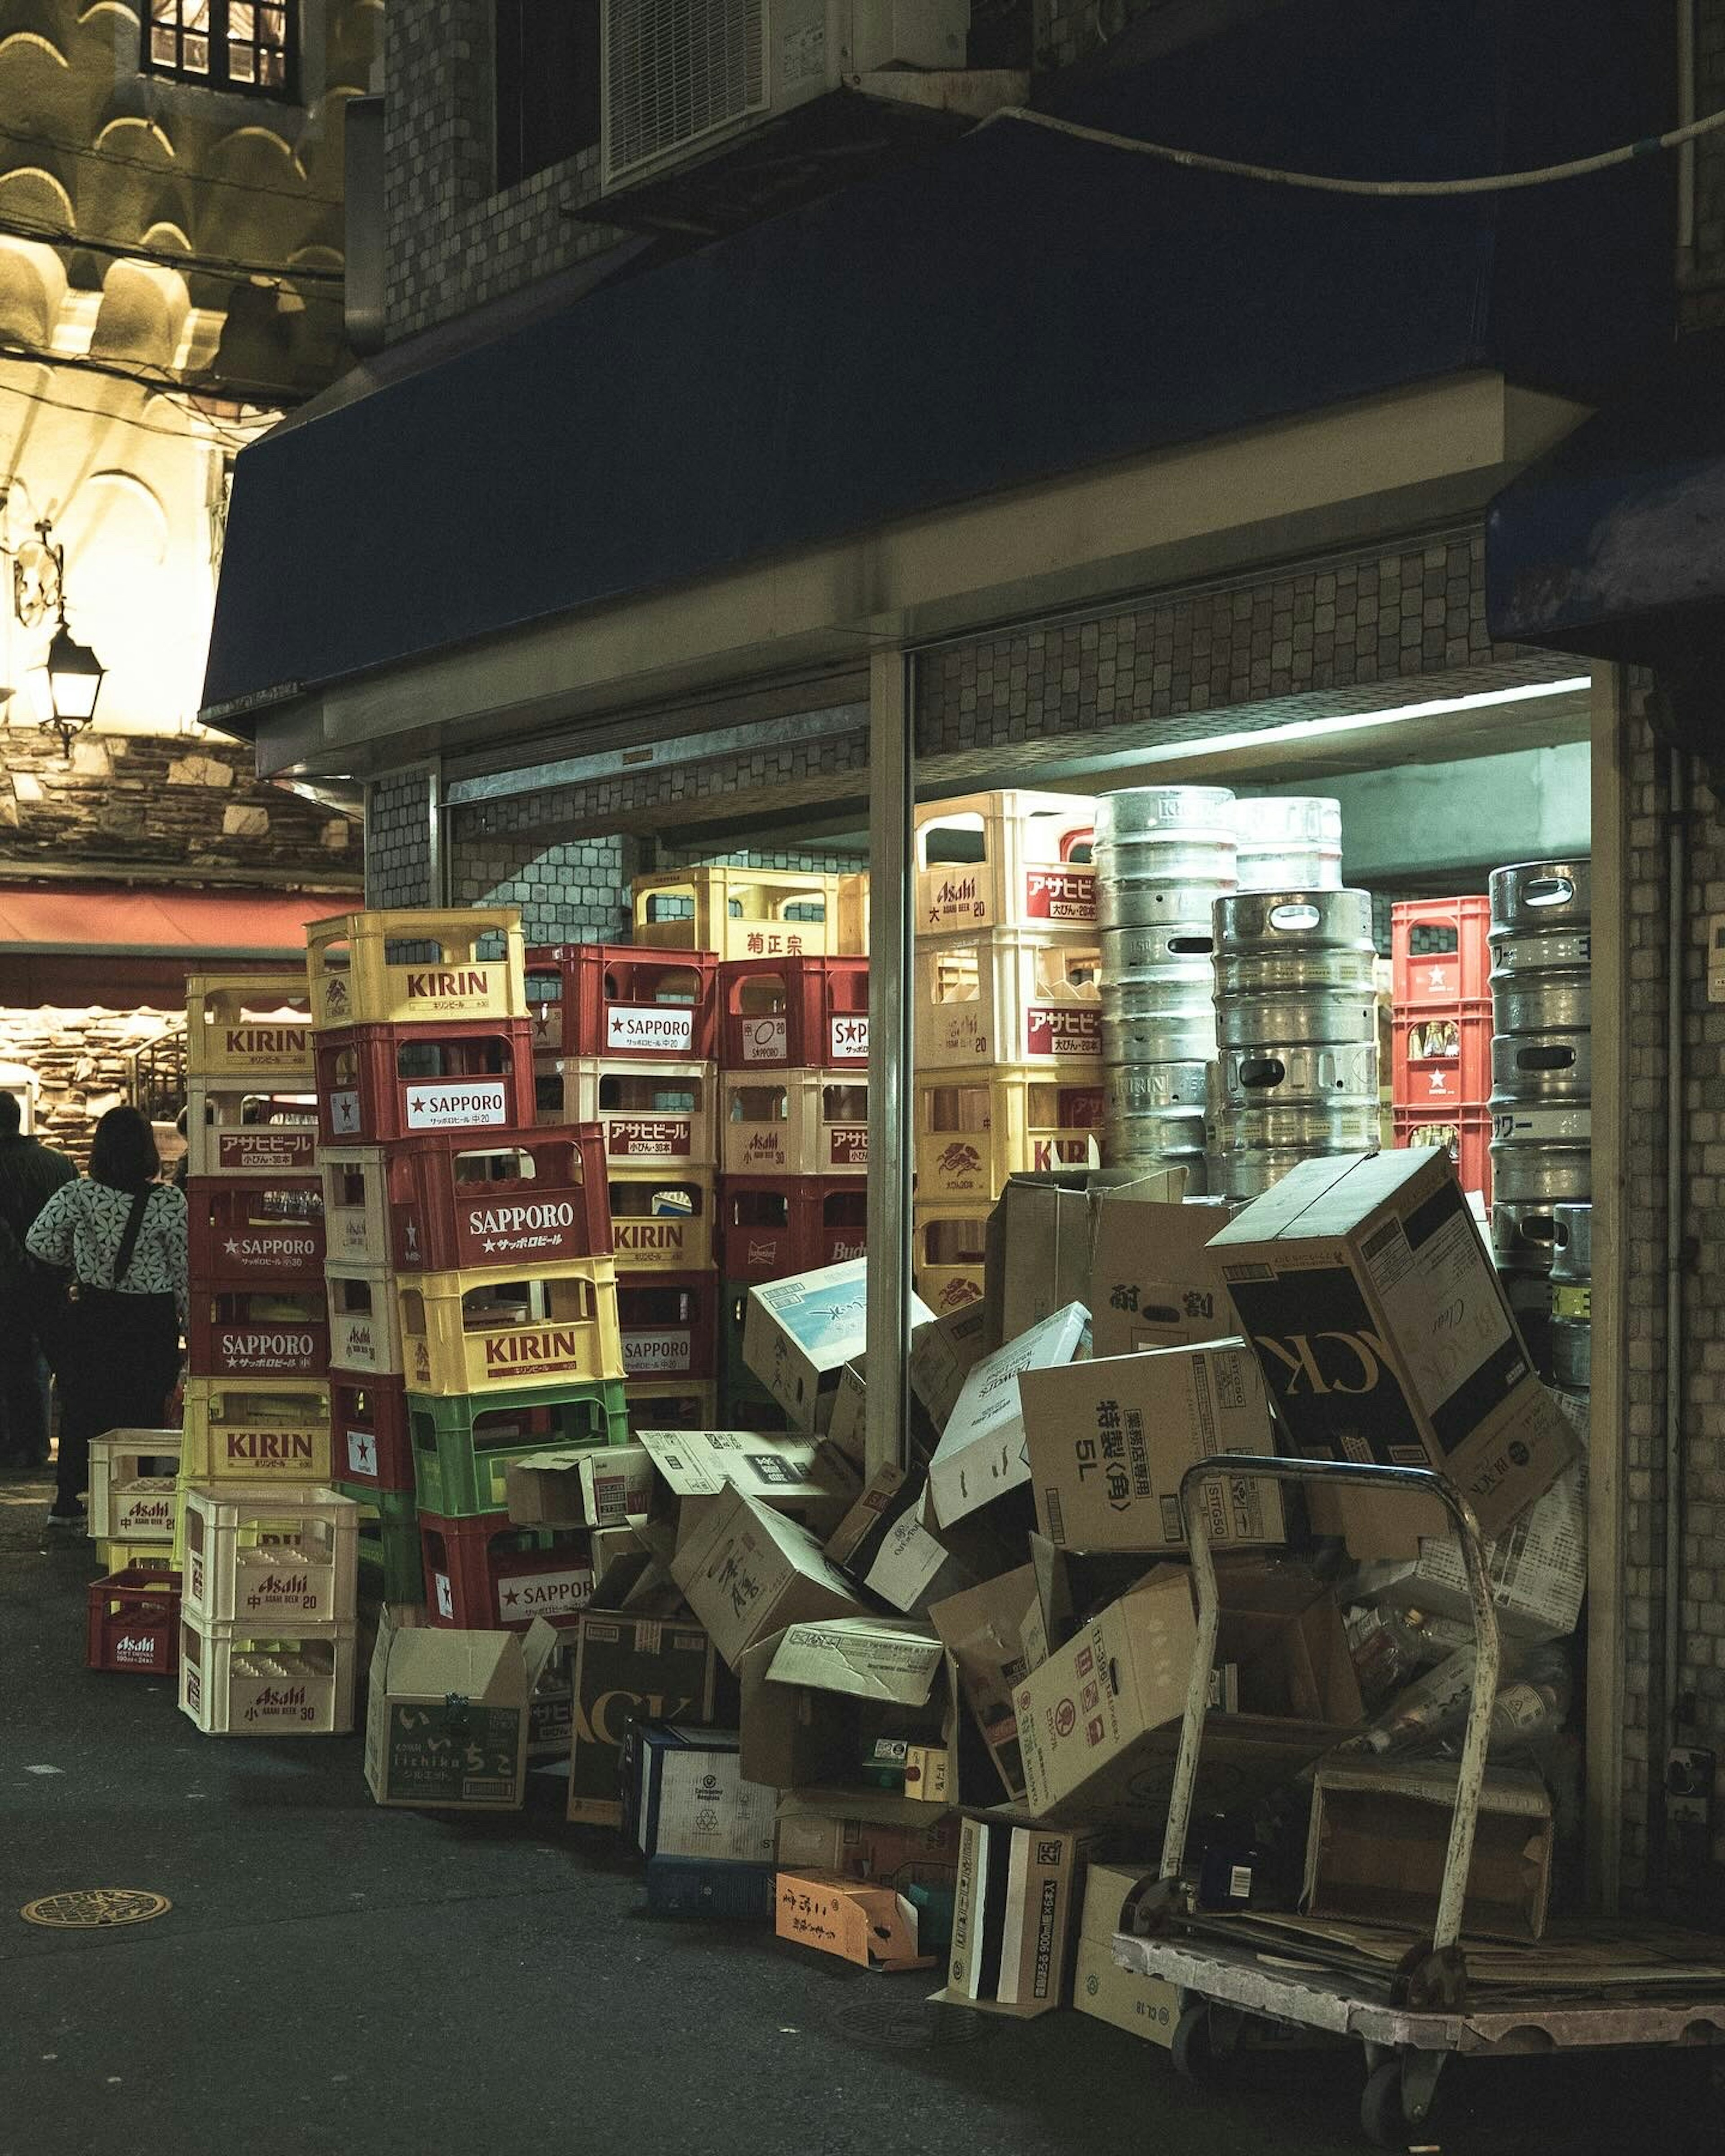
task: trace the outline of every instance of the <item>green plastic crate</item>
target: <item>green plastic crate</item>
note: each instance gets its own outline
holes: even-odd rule
[[[423,1557],[416,1497],[411,1491],[379,1491],[367,1486],[336,1483],[333,1487],[359,1506],[358,1553],[362,1587],[368,1577],[375,1589],[380,1574],[382,1599],[388,1604],[418,1604],[425,1601]]]
[[[792,1427],[788,1414],[747,1367],[742,1357],[743,1317],[751,1283],[726,1281],[723,1285],[720,1312],[719,1370],[720,1377],[718,1402],[721,1427],[776,1432]]]
[[[584,1445],[619,1445],[629,1442],[624,1383],[619,1379],[603,1383],[508,1390],[491,1395],[445,1397],[408,1394],[407,1405],[418,1507],[425,1512],[449,1518],[470,1518],[506,1512],[506,1460],[536,1451]]]

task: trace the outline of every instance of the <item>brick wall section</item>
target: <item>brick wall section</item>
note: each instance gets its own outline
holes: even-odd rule
[[[430,775],[424,770],[409,771],[372,783],[367,790],[366,855],[366,904],[373,908],[421,906],[434,904],[438,896],[431,888]]]

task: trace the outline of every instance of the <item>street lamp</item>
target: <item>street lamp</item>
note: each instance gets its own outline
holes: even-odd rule
[[[72,637],[62,611],[46,661],[51,724],[60,736],[63,754],[69,757],[71,739],[93,720],[105,670],[92,649]]]
[[[36,627],[52,612],[58,624],[43,667],[35,671],[31,685],[39,720],[59,734],[63,757],[69,760],[72,740],[92,722],[105,670],[92,649],[73,637],[67,624],[64,583],[64,547],[53,540],[51,521],[45,518],[39,523],[37,544],[20,547],[13,560],[13,603],[16,617],[25,627]]]

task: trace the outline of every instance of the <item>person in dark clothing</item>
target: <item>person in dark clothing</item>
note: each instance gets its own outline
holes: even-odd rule
[[[161,1164],[150,1123],[135,1107],[116,1107],[97,1125],[88,1176],[55,1191],[30,1227],[26,1247],[41,1262],[71,1271],[73,1300],[64,1321],[56,1372],[60,1389],[61,1429],[52,1526],[81,1526],[90,1440],[113,1428],[159,1428],[179,1370],[181,1332],[187,1305],[187,1209],[183,1193],[157,1180]]]
[[[26,1255],[26,1237],[42,1207],[58,1188],[76,1177],[71,1161],[22,1132],[22,1111],[16,1095],[0,1091],[0,1465],[36,1467],[49,1457],[49,1374],[44,1353],[53,1304],[48,1285]]]

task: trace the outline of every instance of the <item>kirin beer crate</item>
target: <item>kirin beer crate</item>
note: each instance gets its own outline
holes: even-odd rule
[[[648,1173],[614,1173],[608,1178],[609,1240],[618,1265],[632,1272],[655,1270],[684,1272],[702,1270],[714,1261],[716,1190],[711,1175]]]
[[[858,1074],[799,1070],[765,1070],[745,1077],[728,1073],[722,1081],[721,1157],[724,1175],[754,1178],[865,1177],[869,1154],[869,1097],[866,1080]]]
[[[86,1666],[93,1670],[167,1676],[177,1671],[182,1604],[181,1575],[166,1563],[132,1563],[90,1584],[87,1594]]]
[[[319,1033],[316,1047],[318,1136],[324,1146],[388,1143],[425,1133],[490,1132],[533,1127],[536,1119],[530,1020],[444,1021],[418,1026],[363,1024]]]
[[[356,1657],[356,1631],[352,1624],[321,1635],[283,1637],[244,1623],[199,1625],[182,1613],[181,1620],[179,1706],[203,1733],[275,1737],[346,1734],[352,1728]]]
[[[627,1441],[627,1408],[621,1379],[595,1384],[526,1389],[497,1397],[443,1398],[409,1395],[408,1404],[418,1504],[427,1513],[463,1518],[503,1512],[506,1508],[506,1475],[508,1460],[539,1451],[578,1446],[603,1447]]]
[[[326,1481],[331,1476],[331,1388],[326,1380],[231,1379],[193,1377],[186,1380],[181,1475],[182,1481],[253,1481],[264,1480],[304,1483]]]
[[[175,1491],[183,1437],[182,1430],[126,1429],[111,1430],[91,1440],[89,1448],[88,1531],[93,1540],[152,1547],[172,1537],[175,1516]]]
[[[715,954],[703,951],[662,952],[627,945],[572,944],[535,948],[528,956],[529,987],[543,992],[533,1004],[535,1051],[538,1055],[616,1060],[708,1060],[716,1053]]]
[[[462,1629],[524,1630],[536,1617],[559,1627],[572,1627],[592,1596],[594,1581],[588,1532],[514,1527],[491,1517],[465,1518],[432,1516],[422,1512],[420,1520],[427,1595],[426,1615],[430,1625]]]
[[[981,793],[924,806],[915,811],[916,935],[923,936],[993,929],[1094,928],[1096,920],[1093,867],[1090,859],[1096,803],[1088,797],[1009,790]]]
[[[329,1312],[330,1372],[377,1378],[402,1376],[404,1366],[395,1276],[387,1268],[331,1264],[326,1276]]]
[[[1101,1029],[1100,946],[1094,934],[1078,935],[999,929],[919,939],[913,962],[915,1060],[924,1069],[981,1068],[989,1065],[1035,1065],[1095,1073],[1091,1082],[1100,1083]]]
[[[983,1293],[986,1226],[991,1200],[972,1204],[928,1205],[919,1202],[913,1207],[913,1284],[916,1295],[938,1316],[945,1316],[982,1298]]]
[[[211,1286],[317,1284],[321,1281],[326,1250],[322,1195],[313,1182],[189,1176],[184,1187],[187,1208],[190,1276]]]
[[[521,1268],[513,1276],[459,1270],[405,1276],[398,1283],[408,1392],[449,1397],[562,1381],[589,1383],[623,1376],[614,1261],[609,1257]]]
[[[837,896],[838,877],[826,873],[704,865],[637,878],[633,885],[634,946],[715,952],[722,959],[825,952],[839,948]]]
[[[866,1243],[866,1185],[861,1178],[726,1178],[721,1188],[721,1268],[726,1281],[771,1281],[865,1255]]]
[[[412,1493],[415,1478],[404,1382],[401,1376],[362,1377],[332,1369],[330,1382],[332,1470],[335,1481],[351,1494]]]
[[[1056,1070],[992,1066],[976,1071],[955,1070],[919,1074],[915,1085],[915,1165],[918,1199],[941,1203],[993,1199],[1014,1173],[1097,1168],[1105,1093],[1100,1084],[1068,1081]]]
[[[231,1486],[193,1484],[184,1493],[183,1610],[200,1626],[239,1622],[273,1636],[326,1632],[352,1625],[356,1614],[357,1507],[322,1485]]]
[[[281,1081],[310,1086],[312,1065],[311,1029],[308,989],[303,976],[257,974],[194,974],[187,982],[187,1070],[189,1076],[227,1081]]]
[[[805,955],[727,961],[718,969],[721,1060],[733,1072],[799,1066],[866,1071],[869,1050],[869,964],[865,957]]]
[[[225,1178],[282,1185],[315,1179],[318,1113],[309,1080],[300,1086],[274,1078],[254,1083],[193,1077],[187,1081],[187,1178]]]
[[[196,1376],[210,1378],[321,1378],[328,1372],[330,1339],[323,1286],[214,1288],[194,1281],[190,1298],[188,1368]]]
[[[624,1373],[627,1379],[709,1379],[716,1376],[717,1329],[721,1283],[716,1270],[681,1275],[653,1274],[619,1276],[617,1286],[617,1303]]]
[[[616,1063],[603,1058],[540,1058],[536,1067],[536,1120],[541,1126],[598,1124],[608,1170],[665,1165],[691,1172],[711,1171],[716,1167],[716,1065],[705,1061]]]
[[[348,913],[307,924],[307,967],[313,1020],[318,1029],[521,1019],[528,1016],[524,975],[524,949],[517,909],[475,907],[457,911],[380,910]],[[501,956],[481,958],[479,950],[488,941],[502,945]]]

